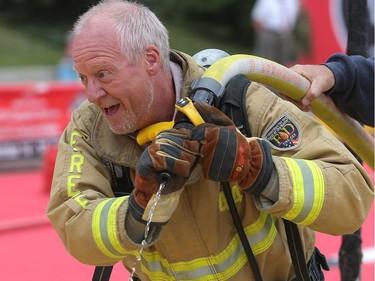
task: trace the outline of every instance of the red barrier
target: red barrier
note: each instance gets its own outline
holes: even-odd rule
[[[78,106],[83,100],[83,86],[79,83],[75,82],[71,83],[51,82],[32,82],[34,83],[10,84],[0,84],[0,162],[2,166],[10,165],[9,161],[15,161],[41,158],[45,149],[51,144],[55,144],[69,120],[72,110]]]
[[[327,0],[323,1],[309,0],[302,0],[301,3],[307,14],[310,26],[309,34],[311,45],[311,52],[300,59],[299,64],[310,63],[314,64],[325,62],[331,54],[338,52],[346,53],[348,31],[347,20],[349,13],[348,9],[349,5],[346,5],[351,1],[343,0]],[[374,41],[373,37],[369,36],[367,37],[370,56],[374,51]],[[368,4],[368,9],[370,17],[374,17],[373,7]],[[373,33],[373,23],[369,20],[371,26],[368,34]]]

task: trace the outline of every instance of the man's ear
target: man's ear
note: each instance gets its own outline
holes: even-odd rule
[[[145,54],[145,61],[144,59],[146,69],[149,73],[154,74],[158,72],[160,70],[161,64],[160,54],[158,49],[157,47],[153,45],[150,45],[146,47]]]

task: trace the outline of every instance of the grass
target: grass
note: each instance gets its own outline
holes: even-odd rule
[[[250,54],[251,52],[250,48],[234,43],[229,43],[205,37],[196,33],[192,32],[192,30],[181,28],[180,26],[171,24],[166,24],[169,31],[170,43],[171,48],[177,49],[186,53],[192,55],[204,49],[210,48],[214,48],[223,50],[230,54]]]
[[[42,28],[38,31],[36,27],[24,29],[1,23],[0,28],[0,67],[15,66],[48,65],[52,65],[56,64],[64,52],[64,48],[63,44],[57,44],[56,42],[63,42],[64,32],[56,30],[50,27]],[[240,53],[249,54],[250,50],[245,46],[241,46],[237,44],[224,42],[199,35],[186,28],[182,28],[179,24],[166,23],[169,33],[171,47],[192,55],[203,49],[210,48],[214,48],[221,49],[231,54],[238,54]],[[60,40],[56,40],[56,37],[60,37]]]
[[[64,46],[56,46],[56,44],[50,44],[46,41],[40,40],[40,38],[36,37],[31,34],[3,24],[0,24],[0,67],[9,66],[36,65],[49,65],[56,64],[63,53]]]

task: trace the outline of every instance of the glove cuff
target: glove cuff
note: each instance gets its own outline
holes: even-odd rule
[[[261,194],[267,186],[270,180],[272,175],[276,169],[273,163],[271,150],[269,144],[264,141],[258,141],[262,149],[261,150],[263,154],[263,160],[262,167],[259,172],[259,174],[257,178],[253,184],[250,189],[244,190],[251,194],[256,195],[256,196]]]
[[[244,190],[256,196],[260,195],[266,188],[271,178],[273,173],[276,169],[273,164],[272,162],[270,165],[270,166],[261,170],[259,175],[257,179],[252,186],[252,187],[246,190]]]

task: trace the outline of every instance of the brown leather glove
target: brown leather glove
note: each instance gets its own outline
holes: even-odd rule
[[[249,192],[253,194],[260,194],[264,189],[269,181],[274,170],[270,145],[265,140],[258,138],[254,138],[246,139],[236,128],[233,122],[223,113],[214,107],[202,103],[196,102],[195,106],[198,111],[206,123],[200,125],[192,129],[191,135],[191,139],[200,142],[201,146],[200,151],[202,155],[199,161],[202,166],[203,173],[206,178],[216,181],[237,183],[241,190]]]
[[[139,221],[146,222],[148,214],[154,201],[150,198],[154,198],[156,193],[159,189],[161,181],[159,176],[163,172],[170,175],[162,192],[153,217],[153,222],[163,224],[167,222],[177,206],[179,197],[196,161],[196,157],[199,149],[199,142],[190,139],[190,131],[183,129],[174,129],[161,132],[145,151],[142,154],[136,168],[135,183],[135,188],[130,196],[129,203],[129,212]]]

